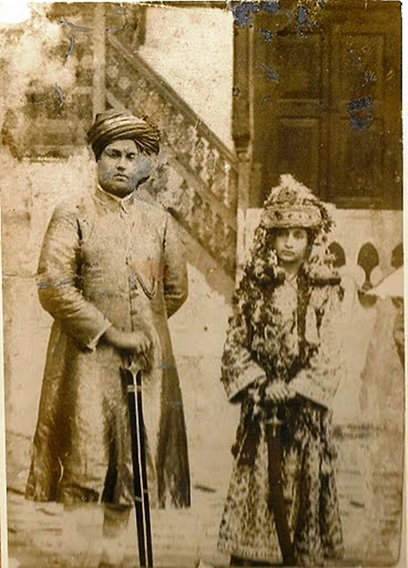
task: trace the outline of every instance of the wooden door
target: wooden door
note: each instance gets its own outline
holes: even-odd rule
[[[391,1],[343,1],[329,3],[320,10],[318,18],[305,29],[289,8],[278,16],[261,10],[256,16],[253,31],[253,125],[254,129],[252,205],[260,205],[272,186],[276,184],[281,173],[290,173],[310,187],[321,197],[346,208],[397,208],[401,206],[401,26],[400,3]]]

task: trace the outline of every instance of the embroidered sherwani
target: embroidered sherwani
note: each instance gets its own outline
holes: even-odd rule
[[[132,195],[122,199],[115,198],[98,188],[93,196],[87,196],[74,203],[64,203],[56,208],[47,230],[39,263],[38,284],[41,304],[54,318],[49,344],[31,467],[26,493],[28,498],[39,500],[56,500],[68,503],[79,501],[133,504],[132,466],[126,394],[120,378],[121,355],[115,348],[99,340],[110,325],[128,332],[143,328],[152,340],[153,346],[149,370],[143,373],[143,396],[146,440],[148,448],[148,479],[152,505],[171,503],[177,506],[189,506],[190,490],[186,435],[181,392],[171,344],[167,320],[185,301],[187,294],[186,266],[172,219],[162,208],[143,202]]]
[[[279,406],[279,416],[283,422],[281,433],[283,490],[289,528],[294,545],[296,564],[316,566],[326,559],[342,555],[342,535],[334,477],[334,450],[331,439],[331,403],[341,375],[341,326],[340,291],[338,286],[328,285],[315,286],[303,275],[293,282],[286,280],[272,289],[262,290],[264,312],[257,303],[243,313],[238,297],[230,323],[223,355],[222,378],[229,400],[241,403],[241,417],[233,452],[235,460],[219,534],[219,548],[235,556],[270,563],[283,562],[275,528],[273,512],[268,506],[269,486],[267,433],[265,426],[265,415],[248,394],[266,376],[268,384],[280,378],[291,385],[297,393],[296,397]]]

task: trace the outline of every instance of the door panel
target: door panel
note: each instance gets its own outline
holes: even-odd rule
[[[261,205],[271,187],[277,183],[280,173],[289,172],[306,184],[318,195],[343,207],[382,208],[399,208],[402,204],[401,169],[402,165],[401,82],[401,5],[391,0],[386,2],[343,0],[341,3],[329,3],[321,10],[317,26],[304,33],[300,32],[296,21],[286,22],[276,30],[275,15],[260,11],[255,20],[253,35],[253,156],[255,176],[252,191],[258,202],[252,205]],[[273,29],[273,35],[264,32]]]
[[[278,123],[277,156],[277,170],[278,174],[287,173],[292,173],[296,179],[300,179],[310,187],[318,187],[319,169],[320,135],[320,126],[318,118],[281,118]]]

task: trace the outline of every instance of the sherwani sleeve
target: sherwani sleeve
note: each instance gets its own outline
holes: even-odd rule
[[[345,320],[339,287],[331,286],[328,292],[328,297],[318,334],[319,341],[316,352],[312,357],[308,366],[300,371],[292,381],[291,385],[299,395],[303,396],[325,407],[330,408],[339,383],[345,372],[344,344],[345,330]]]
[[[55,320],[59,322],[64,332],[71,337],[81,348],[93,350],[99,339],[111,324],[105,316],[89,301],[85,298],[79,286],[78,261],[80,236],[76,210],[67,204],[62,204],[56,208],[47,229],[40,257],[38,271],[38,292],[41,305]]]
[[[231,402],[235,402],[239,400],[239,395],[249,386],[256,381],[265,377],[265,373],[261,366],[253,359],[249,347],[249,331],[246,320],[243,314],[234,305],[234,312],[229,321],[229,326],[223,352],[221,369],[222,373],[221,379],[228,397]]]
[[[168,215],[166,221],[163,247],[164,251],[164,269],[163,274],[164,294],[167,316],[169,317],[175,313],[183,304],[186,300],[188,295],[188,285],[187,268],[184,249],[177,233],[177,228],[173,219]]]

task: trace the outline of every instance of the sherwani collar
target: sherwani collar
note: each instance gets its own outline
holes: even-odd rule
[[[101,203],[107,207],[112,210],[116,210],[120,209],[126,213],[129,213],[134,202],[136,190],[135,190],[130,194],[122,198],[111,194],[107,192],[98,184],[97,188],[95,192],[95,198]]]

